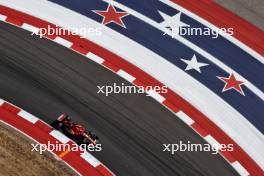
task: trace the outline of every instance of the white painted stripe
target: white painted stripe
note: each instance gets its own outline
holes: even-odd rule
[[[219,28],[217,27],[211,23],[200,17],[194,13],[173,2],[169,0],[158,0],[182,12],[186,14],[192,18],[198,21],[206,26],[207,26],[211,28]],[[264,64],[264,57],[248,46],[241,42],[239,40],[232,36],[228,35],[221,35],[233,43],[241,47],[243,50],[247,52],[259,61]]]
[[[219,148],[220,150],[220,144],[213,136],[209,135],[208,135],[205,137],[204,138],[209,144],[215,148],[216,146],[218,150]]]
[[[38,33],[40,29],[34,26],[30,25],[26,23],[23,23],[22,27],[21,25],[22,28],[31,32],[34,34],[38,34]]]
[[[54,130],[49,133],[49,134],[61,142],[64,143],[64,144],[69,142],[71,140],[63,134],[57,130]]]
[[[130,74],[126,72],[121,69],[117,72],[117,74],[128,81],[132,83],[136,78],[131,75]]]
[[[0,99],[0,107],[5,101],[2,99]]]
[[[32,123],[35,124],[39,119],[34,116],[31,114],[23,110],[21,110],[18,114],[18,115]]]
[[[104,61],[104,59],[98,56],[91,52],[89,52],[86,56],[90,59],[99,64],[102,64]]]
[[[188,125],[192,125],[194,122],[194,120],[192,119],[186,114],[182,111],[180,111],[175,114],[184,122]]]
[[[60,37],[56,37],[54,40],[55,42],[68,48],[70,48],[73,44],[73,43],[64,39]]]
[[[94,156],[89,153],[85,151],[86,152],[82,152],[81,157],[84,159],[94,167],[96,167],[100,165],[102,163],[94,157]]]
[[[5,21],[7,18],[8,17],[0,14],[0,21]]]
[[[250,175],[246,169],[237,161],[235,161],[235,162],[231,164],[234,169],[242,176],[249,176]]]
[[[264,93],[253,84],[228,66],[206,51],[193,43],[184,38],[179,35],[174,35],[174,39],[178,40],[179,41],[186,46],[192,49],[198,53],[199,53],[205,57],[209,60],[217,65],[222,69],[229,73],[234,73],[237,78],[241,81],[245,82],[244,84],[253,92],[263,100],[264,100]],[[110,0],[105,0],[104,1],[110,3],[108,4],[112,4],[117,7],[140,19],[152,26],[160,30],[161,31],[166,32],[165,27],[151,19],[143,15],[132,9],[131,9],[116,1]]]
[[[146,92],[146,93],[160,103],[161,103],[166,99],[154,90],[152,89],[151,89],[147,91]]]

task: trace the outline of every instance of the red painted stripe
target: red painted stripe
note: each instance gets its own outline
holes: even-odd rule
[[[47,133],[49,133],[53,130],[52,129],[50,126],[43,122],[39,120],[39,122],[38,120],[35,124],[36,127]]]
[[[102,63],[104,64],[103,65],[108,68],[114,72],[117,72],[119,69],[116,65],[111,62],[106,61]]]
[[[85,55],[89,52],[84,48],[82,48],[84,47],[77,44],[73,44],[71,47],[72,50],[73,48],[73,50],[78,52],[84,55]]]
[[[230,27],[234,28],[234,34],[233,36],[256,51],[263,56],[264,56],[264,32],[255,26],[243,19],[226,9],[222,7],[216,3],[215,2],[207,3],[203,1],[199,1],[199,3],[194,3],[189,1],[183,0],[170,0],[175,3],[192,12],[220,28],[230,28]]]
[[[203,137],[207,136],[209,133],[202,128],[198,123],[194,123],[191,125],[194,130]]]
[[[235,162],[236,161],[234,157],[232,156],[230,152],[226,151],[220,151],[220,152],[224,157],[225,159],[231,163]]]
[[[180,109],[169,101],[167,100],[166,99],[163,103],[163,105],[167,107],[175,113],[177,113]]]
[[[19,20],[18,20],[15,18],[7,17],[6,22],[19,26],[21,26],[23,23]]]
[[[85,160],[78,155],[77,156],[74,152],[70,152],[65,156],[64,155],[63,160],[69,163],[70,163],[70,165],[74,168],[79,168],[75,170],[79,171],[77,172],[83,173],[87,176],[102,176],[102,174],[100,173],[92,166]]]
[[[144,84],[137,79],[133,81],[133,85],[134,84],[137,86],[146,86]]]
[[[260,167],[248,156],[246,152],[241,149],[230,137],[211,121],[203,114],[196,109],[189,103],[181,97],[171,90],[169,90],[167,94],[162,94],[173,106],[177,107],[183,111],[189,116],[196,122],[194,128],[198,129],[200,132],[206,129],[206,133],[212,135],[219,143],[224,144],[234,144],[234,151],[230,152],[232,156],[242,164],[248,171],[252,176],[258,175],[256,176],[264,175],[264,173]],[[152,77],[137,67],[127,62],[127,61],[92,42],[74,35],[67,36],[61,36],[65,39],[73,43],[81,45],[84,49],[88,50],[101,57],[107,62],[114,68],[120,68],[136,78],[136,83],[141,83],[145,85],[156,86],[162,86],[162,84]],[[15,17],[19,18],[22,21],[37,27],[46,27],[49,23],[31,16],[3,6],[0,6],[0,11],[3,15]],[[118,70],[112,69],[116,72]]]
[[[7,111],[12,112],[10,113],[16,114],[21,111],[20,110],[20,109],[6,102],[4,102],[1,107],[1,108],[6,110]]]

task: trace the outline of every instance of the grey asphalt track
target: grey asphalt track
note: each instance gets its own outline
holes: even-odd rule
[[[223,158],[218,155],[214,155],[208,152],[178,152],[174,155],[162,151],[163,149],[162,143],[177,143],[181,140],[185,142],[190,141],[193,143],[206,143],[197,134],[182,122],[174,115],[151,98],[143,95],[131,95],[119,94],[111,95],[107,97],[101,94],[97,94],[97,85],[108,85],[115,82],[120,84],[125,81],[113,73],[77,54],[65,48],[45,39],[41,39],[36,36],[31,36],[30,33],[13,26],[4,23],[0,23],[0,97],[7,100],[50,123],[54,120],[62,113],[66,112],[76,121],[94,130],[100,138],[103,148],[102,152],[92,153],[117,175],[128,176],[224,176],[231,176],[238,175],[228,163]]]

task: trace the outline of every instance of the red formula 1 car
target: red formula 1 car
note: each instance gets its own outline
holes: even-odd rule
[[[78,124],[72,122],[69,116],[65,114],[63,114],[59,116],[57,120],[56,120],[50,125],[54,128],[60,131],[78,144],[88,144],[86,145],[92,144],[96,145],[98,143],[98,139],[100,139],[91,131],[92,130],[88,131],[82,126]]]

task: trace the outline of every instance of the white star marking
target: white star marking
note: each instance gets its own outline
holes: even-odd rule
[[[185,23],[180,20],[181,16],[181,12],[180,12],[177,14],[173,16],[168,16],[168,15],[163,13],[159,11],[160,15],[163,17],[164,21],[160,23],[160,26],[166,30],[166,34],[173,35],[175,35],[175,33],[179,33],[180,27],[191,26]]]
[[[190,59],[192,60],[180,59],[187,64],[187,68],[186,66],[185,71],[187,71],[193,69],[200,73],[201,73],[201,72],[200,68],[206,66],[210,65],[209,64],[200,62],[198,62],[195,53],[192,58]]]

